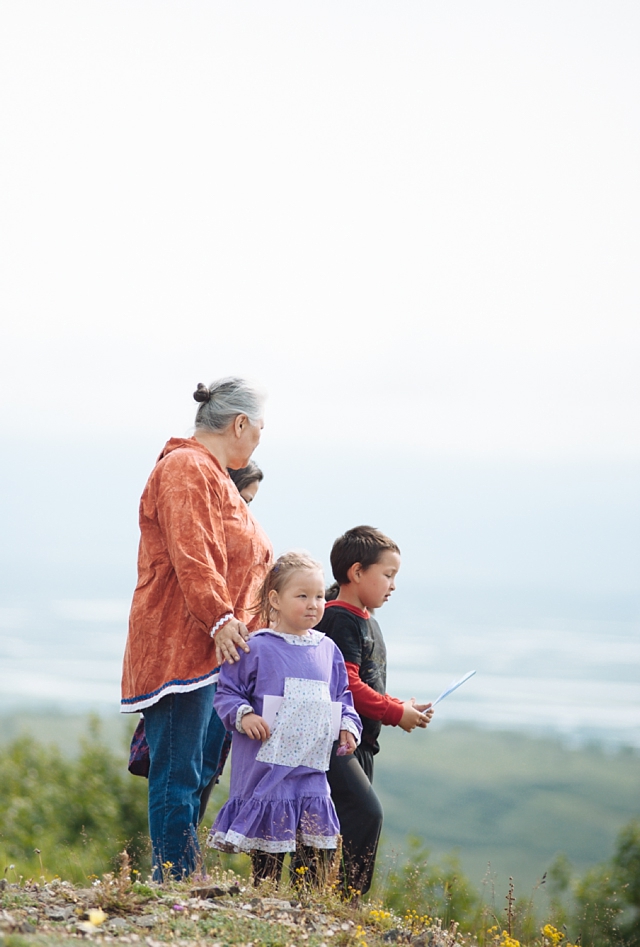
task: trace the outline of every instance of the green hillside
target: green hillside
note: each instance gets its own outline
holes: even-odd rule
[[[384,847],[388,860],[405,851],[407,835],[417,835],[435,855],[457,850],[464,870],[477,885],[487,874],[488,864],[502,889],[511,874],[521,889],[530,890],[546,871],[557,852],[564,852],[579,870],[611,857],[617,832],[631,818],[640,814],[640,754],[627,750],[609,753],[599,748],[570,749],[557,739],[539,739],[517,733],[484,731],[466,727],[452,726],[408,735],[393,728],[384,728],[381,753],[376,759],[375,784],[385,809]]]
[[[16,739],[22,734],[27,733],[40,743],[47,745],[56,745],[65,756],[75,756],[79,752],[81,739],[88,735],[91,714],[68,714],[52,708],[49,712],[45,710],[36,712],[22,711],[0,715],[0,747]],[[116,752],[124,752],[129,744],[131,736],[139,720],[139,714],[122,714],[114,713],[100,718],[100,731],[103,741]]]

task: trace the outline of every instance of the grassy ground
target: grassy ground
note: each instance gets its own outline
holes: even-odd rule
[[[418,947],[522,947],[572,947],[556,929],[547,927],[547,937],[537,924],[526,939],[512,939],[490,913],[480,912],[474,932],[463,934],[456,923],[443,924],[435,918],[412,911],[396,912],[375,904],[341,899],[336,895],[330,875],[321,891],[306,886],[303,881],[293,886],[285,879],[278,889],[266,882],[257,889],[228,872],[209,874],[204,880],[158,884],[135,881],[135,875],[122,871],[94,878],[89,886],[75,886],[57,878],[12,882],[0,880],[0,944],[4,947],[71,947],[79,938],[102,944],[143,944],[147,947],[208,945],[215,947],[385,947],[388,943]]]

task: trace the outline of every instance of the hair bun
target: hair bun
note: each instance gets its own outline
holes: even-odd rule
[[[210,391],[208,387],[202,383],[198,383],[196,391],[193,393],[193,397],[196,402],[205,403],[209,402],[211,395]]]

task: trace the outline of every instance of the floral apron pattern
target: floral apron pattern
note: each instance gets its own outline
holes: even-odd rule
[[[332,705],[328,684],[323,681],[294,678],[285,678],[283,702],[276,715],[270,738],[264,742],[256,757],[257,761],[292,767],[303,766],[322,771],[328,771],[333,740],[332,725]]]

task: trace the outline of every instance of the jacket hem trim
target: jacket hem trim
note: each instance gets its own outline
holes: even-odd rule
[[[173,680],[162,685],[154,691],[147,694],[121,700],[121,713],[139,712],[159,701],[163,697],[173,693],[186,693],[217,682],[219,675],[220,668],[216,667],[211,672],[198,678],[190,680]]]

